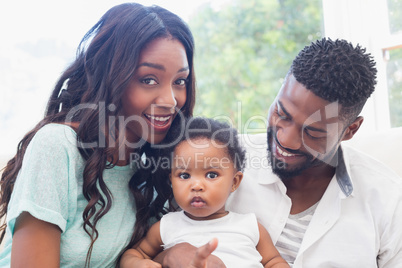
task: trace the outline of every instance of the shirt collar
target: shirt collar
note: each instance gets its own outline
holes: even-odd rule
[[[353,183],[348,171],[348,160],[344,155],[343,151],[342,146],[339,146],[337,154],[338,156],[338,160],[335,173],[336,179],[341,190],[345,197],[349,197],[353,192]],[[259,170],[259,174],[257,177],[260,184],[269,184],[279,182],[281,181],[279,177],[273,174],[273,176],[266,176],[266,167]],[[272,167],[268,164],[267,160],[266,164],[268,168],[272,171]]]
[[[339,186],[345,196],[348,197],[352,194],[353,190],[353,186],[351,178],[348,172],[347,163],[347,158],[345,162],[345,160],[343,150],[341,146],[339,146],[337,154],[338,156],[338,162],[336,168],[336,178]]]

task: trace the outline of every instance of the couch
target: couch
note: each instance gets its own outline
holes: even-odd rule
[[[346,145],[351,146],[367,154],[380,161],[392,169],[402,178],[402,127],[398,127],[369,134],[365,134],[359,135],[359,131],[352,139],[348,141],[342,142]]]

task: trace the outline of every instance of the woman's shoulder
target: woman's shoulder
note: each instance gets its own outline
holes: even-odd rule
[[[57,123],[50,123],[43,126],[43,127],[39,129],[37,133],[43,133],[42,135],[50,134],[50,135],[59,133],[70,133],[76,135],[76,133],[73,127],[69,125],[65,124]]]
[[[64,124],[60,124],[52,123],[44,126],[40,129],[37,132],[34,136],[31,142],[32,146],[36,145],[37,146],[52,149],[63,147],[76,147],[77,141],[77,135],[73,128]]]

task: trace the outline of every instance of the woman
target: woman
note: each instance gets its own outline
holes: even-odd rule
[[[164,138],[171,125],[180,123],[182,116],[192,116],[195,94],[195,80],[193,66],[193,37],[188,27],[178,16],[158,6],[146,7],[133,2],[112,7],[89,31],[80,42],[76,59],[60,77],[49,99],[45,116],[19,143],[17,153],[4,168],[1,180],[0,217],[7,215],[1,239],[5,238],[3,251],[0,255],[0,266],[45,267],[112,267],[118,255],[128,243],[127,237],[131,237],[133,228],[131,223],[135,222],[132,242],[144,236],[150,222],[162,212],[169,193],[167,182],[136,176],[136,171],[142,168],[141,156]]]

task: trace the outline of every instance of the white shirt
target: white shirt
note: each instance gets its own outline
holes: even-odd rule
[[[402,267],[402,179],[382,164],[366,155],[347,147],[341,146],[339,163],[335,175],[319,203],[309,225],[294,263],[293,268],[304,267],[337,267],[348,268],[363,267],[367,268],[374,267],[391,268]],[[285,225],[290,212],[291,200],[286,194],[286,187],[278,177],[273,174],[267,160],[266,141],[266,134],[242,136],[243,144],[247,150],[247,165],[242,182],[238,190],[230,195],[227,205],[227,209],[240,213],[251,212],[255,213],[259,222],[265,226],[275,244]]]
[[[167,249],[179,243],[186,242],[194,246],[199,247],[204,245],[210,241],[214,237],[218,238],[218,247],[212,254],[218,256],[224,263],[227,268],[263,268],[261,262],[262,258],[256,247],[260,238],[258,224],[255,215],[250,213],[246,214],[239,214],[231,212],[220,218],[200,221],[194,220],[185,215],[183,211],[171,212],[163,216],[160,223],[160,233],[164,249]]]
[[[313,216],[316,208],[318,204],[318,202],[306,210],[296,214],[289,215],[287,222],[278,240],[275,245],[277,249],[283,258],[291,265],[293,265],[299,251],[304,235]]]

